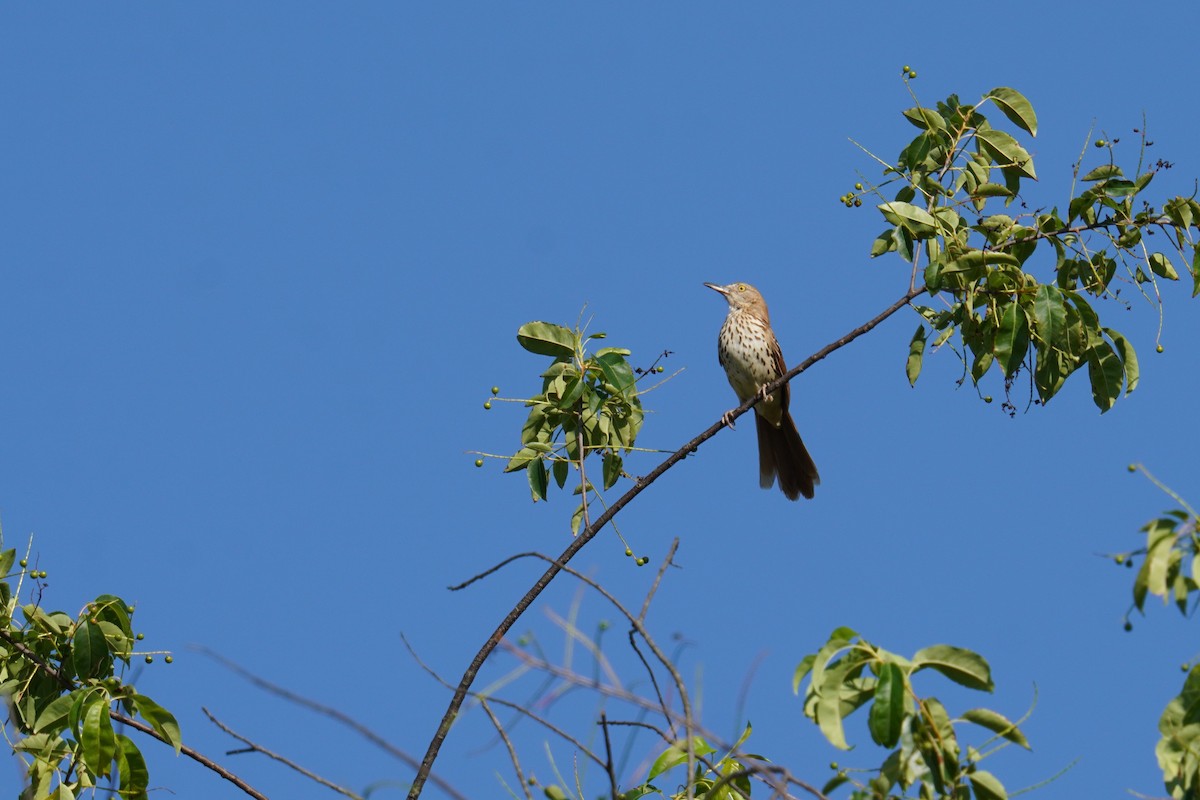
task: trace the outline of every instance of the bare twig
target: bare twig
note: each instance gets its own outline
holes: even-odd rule
[[[635,480],[634,485],[581,532],[505,616],[477,652],[466,669],[430,742],[413,781],[407,800],[418,800],[442,745],[482,665],[515,623],[572,558],[605,527],[612,518],[664,473],[693,453],[722,429],[755,406],[762,397],[770,395],[795,377],[832,353],[873,329],[926,290],[912,287],[902,297],[872,319],[819,350],[760,391],[674,452],[648,474]]]
[[[608,776],[610,785],[611,800],[619,800],[619,790],[614,770],[611,743],[608,728],[607,715],[601,711],[600,720],[605,745],[606,763],[606,772]]]
[[[309,709],[344,725],[397,759],[412,767],[419,765],[416,758],[392,744],[373,731],[343,712],[290,691],[255,674],[217,652],[202,646],[192,646],[192,649],[212,659],[226,668],[245,679],[258,688],[292,703]],[[467,800],[466,796],[461,793],[438,774],[431,773],[429,779],[454,800]]]
[[[679,538],[675,537],[672,541],[667,554],[663,561],[649,590],[648,591],[638,618],[639,622],[644,622],[653,598],[661,582],[666,570],[673,562],[673,558],[679,544]]]
[[[525,778],[515,749],[503,726],[489,706],[486,699],[480,697],[479,701],[481,706],[493,724],[506,747],[515,770],[517,780],[521,787],[527,800],[533,800],[528,784]]]
[[[215,717],[209,709],[202,707],[202,711],[214,725],[230,736],[247,745],[246,749],[239,751],[231,751],[226,755],[230,755],[236,752],[257,752],[279,762],[319,784],[331,789],[354,800],[362,800],[361,796],[322,777],[299,765],[287,758],[267,749],[255,742],[235,732]]]
[[[496,697],[485,697],[477,692],[470,692],[471,697],[482,702],[486,699],[522,714],[541,725],[572,745],[598,765],[603,766],[603,761],[585,745],[569,734],[539,715],[519,704]],[[453,687],[428,665],[423,662],[412,646],[402,634],[401,638],[414,661],[433,678],[448,689]]]

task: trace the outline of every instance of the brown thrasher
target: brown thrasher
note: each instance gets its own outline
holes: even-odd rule
[[[718,358],[740,402],[744,403],[755,395],[761,395],[764,386],[783,375],[787,370],[780,347],[770,325],[768,310],[762,295],[753,287],[742,282],[721,286],[707,282],[703,285],[722,294],[728,302],[729,311],[718,336]],[[789,387],[786,383],[774,393],[765,395],[755,407],[761,486],[770,489],[778,475],[779,486],[788,499],[812,498],[820,477],[789,413]],[[729,411],[723,418],[727,425],[733,427]]]

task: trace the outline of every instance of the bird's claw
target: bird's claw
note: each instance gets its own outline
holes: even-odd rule
[[[721,418],[722,421],[725,426],[731,429],[736,429],[733,420],[733,414],[736,409],[731,409],[723,414]]]

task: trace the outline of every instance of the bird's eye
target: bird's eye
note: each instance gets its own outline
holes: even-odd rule
[[[744,292],[746,289],[746,285],[744,284],[738,284],[737,288],[739,292]]]

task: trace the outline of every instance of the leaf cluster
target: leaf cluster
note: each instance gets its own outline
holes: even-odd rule
[[[958,725],[965,721],[992,733],[990,740],[1030,747],[1016,723],[987,708],[972,708],[954,720],[937,697],[920,697],[913,686],[913,675],[928,669],[968,689],[991,692],[993,688],[989,665],[983,657],[966,649],[945,645],[926,647],[909,658],[884,650],[862,639],[856,631],[845,627],[836,629],[821,649],[805,657],[796,669],[792,688],[798,693],[805,678],[809,679],[804,698],[804,713],[817,724],[829,742],[839,749],[848,750],[843,721],[862,706],[869,706],[867,724],[873,742],[891,750],[870,780],[858,781],[841,768],[823,789],[825,795],[849,781],[855,784],[854,798],[890,798],[897,787],[904,797],[914,787],[921,798],[997,800],[1008,796],[997,776],[978,767],[980,762],[991,753],[960,744]]]
[[[636,800],[647,797],[668,797],[674,800],[689,797],[704,798],[708,800],[739,800],[751,796],[752,786],[750,776],[753,770],[747,769],[745,761],[764,761],[763,756],[741,753],[740,748],[752,734],[752,726],[748,723],[739,739],[718,759],[707,758],[721,752],[700,736],[691,737],[692,752],[698,760],[692,780],[682,782],[678,791],[668,794],[651,782],[687,762],[687,741],[674,742],[659,754],[651,766],[644,782],[620,794],[620,800]]]
[[[1057,207],[1013,215],[987,212],[993,204],[1013,205],[1027,181],[1036,180],[1033,157],[1015,135],[994,127],[980,109],[991,102],[1022,135],[1037,136],[1037,118],[1031,103],[1016,90],[1001,86],[985,94],[977,105],[962,104],[955,94],[930,109],[919,105],[902,113],[920,132],[885,170],[885,183],[870,190],[879,195],[888,182],[901,184],[893,198],[877,206],[889,225],[874,241],[871,256],[895,252],[913,267],[914,283],[920,275],[929,296],[942,299],[942,307],[916,306],[923,319],[910,341],[905,371],[911,384],[918,380],[928,342],[936,349],[956,336],[965,375],[976,385],[993,369],[1002,376],[1007,390],[1023,369],[1044,405],[1060,391],[1069,376],[1086,368],[1094,402],[1103,413],[1138,385],[1139,371],[1135,350],[1119,332],[1101,323],[1093,301],[1117,298],[1121,288],[1112,286],[1122,264],[1130,285],[1153,284],[1157,298],[1157,279],[1178,280],[1177,262],[1194,276],[1193,296],[1200,292],[1200,246],[1194,234],[1200,224],[1200,205],[1194,198],[1174,197],[1156,208],[1142,196],[1165,161],[1143,168],[1146,139],[1131,180],[1114,161],[1113,143],[1103,142],[1110,159],[1081,177],[1082,189],[1068,200],[1064,216]],[[1045,281],[1034,274],[1031,257],[1040,249],[1053,253],[1053,278]],[[1147,237],[1162,232],[1168,253],[1147,246]]]
[[[574,491],[582,496],[595,490],[584,469],[588,455],[599,453],[603,490],[613,487],[624,474],[623,456],[633,449],[644,417],[636,376],[628,360],[630,350],[605,346],[590,354],[587,350],[588,342],[605,338],[603,333],[590,334],[551,323],[536,321],[521,326],[516,336],[520,345],[530,352],[553,359],[542,374],[542,391],[524,401],[529,413],[521,432],[521,447],[508,461],[505,472],[526,471],[533,500],[546,500],[551,476],[560,489],[564,488],[572,469],[580,473],[580,481]],[[577,532],[586,508],[584,497],[572,521],[572,531]]]
[[[1142,559],[1132,586],[1133,607],[1144,614],[1146,600],[1151,596],[1161,598],[1164,604],[1173,603],[1182,614],[1187,616],[1194,612],[1200,592],[1200,517],[1190,505],[1142,468],[1148,477],[1184,507],[1171,509],[1140,527],[1145,539],[1144,547],[1115,555],[1114,562],[1132,568],[1138,557]],[[1166,789],[1175,800],[1187,800],[1200,794],[1200,663],[1185,667],[1187,674],[1179,694],[1168,703],[1159,720],[1160,739],[1154,748]],[[1126,630],[1133,627],[1127,619]],[[1131,472],[1140,468],[1131,464]]]
[[[130,664],[136,639],[130,619],[134,609],[117,596],[101,594],[74,617],[62,611],[48,611],[35,602],[18,606],[16,597],[26,573],[22,562],[15,594],[7,579],[0,582],[0,692],[10,699],[8,721],[12,747],[26,762],[27,784],[21,798],[72,798],[108,779],[119,798],[146,798],[149,776],[145,760],[133,740],[113,728],[112,712],[139,716],[179,752],[181,742],[178,724],[170,713],[119,677]],[[15,550],[0,551],[0,575],[14,575]],[[14,614],[19,610],[25,622],[19,623]]]

